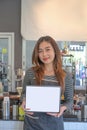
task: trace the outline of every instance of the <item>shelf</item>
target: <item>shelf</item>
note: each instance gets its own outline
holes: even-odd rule
[[[62,56],[67,57],[75,57],[71,54],[62,54]]]
[[[20,96],[18,95],[10,95],[9,97],[10,99],[14,99],[19,100],[20,98]],[[0,99],[3,99],[4,97],[5,96],[0,96]]]

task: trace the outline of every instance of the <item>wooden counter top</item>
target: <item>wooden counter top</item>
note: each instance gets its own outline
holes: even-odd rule
[[[10,100],[11,99],[15,99],[19,100],[20,98],[20,96],[18,95],[9,95]],[[0,99],[2,99],[6,96],[0,96]]]

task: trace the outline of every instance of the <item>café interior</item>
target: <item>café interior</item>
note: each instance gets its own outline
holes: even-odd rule
[[[64,112],[64,124],[65,130],[76,130],[76,125],[78,130],[85,130],[87,127],[87,1],[83,0],[67,0],[63,1],[57,0],[48,0],[44,1],[40,0],[33,1],[25,0],[4,0],[0,2],[0,17],[1,15],[0,24],[0,129],[7,130],[23,130],[24,115],[24,111],[20,107],[20,100],[22,89],[22,85],[25,73],[28,68],[32,66],[32,52],[37,40],[40,36],[47,35],[54,37],[60,49],[61,53],[62,65],[63,69],[70,73],[72,77],[73,83],[73,92],[74,90],[73,99],[73,109],[69,112]],[[10,105],[9,111],[10,113],[7,118],[5,114],[3,117],[3,105],[4,97],[9,97]],[[62,102],[64,99],[64,95],[62,95],[61,98]],[[5,124],[3,127],[3,123]]]

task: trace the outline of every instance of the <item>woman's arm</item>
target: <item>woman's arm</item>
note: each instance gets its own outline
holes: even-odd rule
[[[30,112],[27,111],[31,109],[26,109],[26,86],[31,85],[31,80],[33,75],[31,74],[33,74],[31,69],[29,69],[28,71],[27,69],[25,76],[24,77],[23,84],[23,88],[22,92],[21,101],[22,102],[21,106],[25,112],[25,114],[29,114],[32,115],[34,113]]]
[[[26,86],[31,85],[31,81],[33,77],[33,72],[31,68],[27,70],[24,77],[23,84],[22,94],[21,99],[22,101],[24,99],[25,101],[26,93]]]
[[[69,73],[67,74],[66,75],[65,82],[65,86],[64,99],[65,102],[60,106],[60,112],[56,113],[46,113],[52,116],[59,117],[62,115],[63,115],[63,114],[65,110],[71,111],[73,107],[73,82],[72,77]]]
[[[64,97],[64,101],[63,105],[66,106],[68,111],[71,111],[73,107],[73,90],[74,90],[73,86],[73,82],[72,75],[69,73],[66,74],[65,83],[65,88]]]

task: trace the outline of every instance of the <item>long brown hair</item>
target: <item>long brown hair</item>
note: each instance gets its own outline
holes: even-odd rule
[[[39,84],[40,86],[41,82],[41,81],[44,75],[44,63],[39,59],[39,55],[38,50],[39,52],[39,48],[40,42],[41,44],[44,40],[45,41],[49,43],[50,43],[53,48],[55,53],[55,57],[53,63],[54,71],[59,84],[62,88],[63,91],[64,89],[64,83],[65,73],[63,69],[62,70],[62,65],[61,54],[58,46],[56,42],[52,37],[48,36],[42,36],[44,37],[40,37],[35,46],[34,51],[33,49],[32,60],[32,64],[36,65],[33,67],[33,69],[35,72],[36,80],[38,85]]]

